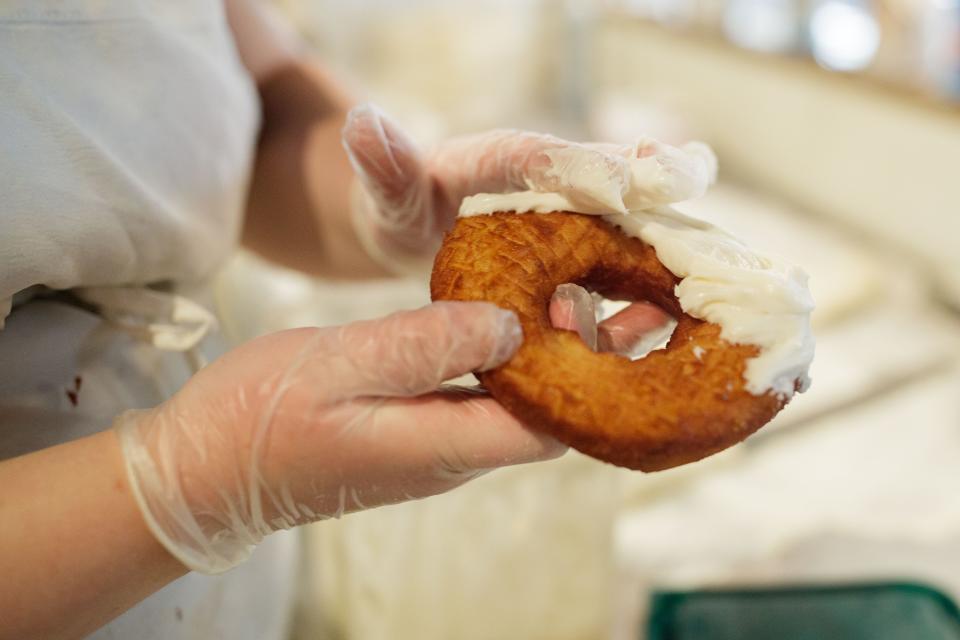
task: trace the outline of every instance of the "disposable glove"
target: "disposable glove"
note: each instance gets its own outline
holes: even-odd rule
[[[566,448],[545,435],[526,429],[491,398],[474,390],[439,388],[443,381],[469,372],[486,370],[507,361],[523,339],[516,315],[489,304],[445,302],[379,319],[331,328],[295,329],[265,336],[242,345],[202,370],[168,401],[153,410],[124,413],[116,423],[131,485],[151,531],[189,569],[218,574],[244,560],[259,541],[273,531],[368,508],[445,492],[493,468],[558,457]]]
[[[203,370],[169,401],[153,410],[127,413],[116,422],[131,483],[148,525],[161,542],[189,568],[208,573],[222,572],[245,559],[258,542],[274,531],[358,510],[441,493],[496,467],[553,458],[566,448],[546,436],[526,429],[489,397],[472,390],[438,388],[443,381],[465,373],[489,369],[506,361],[520,344],[521,332],[515,316],[484,303],[438,303],[420,310],[335,328],[293,330],[270,335],[243,345]],[[556,164],[571,152],[610,178],[611,189],[583,193],[608,207],[622,207],[630,176],[627,159],[649,147],[586,146],[527,132],[501,131],[453,140],[424,157],[401,131],[371,106],[354,109],[344,130],[344,142],[360,178],[355,218],[369,249],[386,264],[398,265],[428,262],[465,194],[557,186],[557,180],[576,180],[556,172]],[[570,284],[558,290],[550,309],[555,327],[579,331],[593,348],[624,353],[651,328],[662,326],[667,317],[655,307],[638,303],[598,326],[588,293]]]
[[[492,398],[477,390],[439,386],[442,382],[466,373],[494,368],[509,359],[523,340],[516,315],[486,303],[440,302],[421,309],[339,327],[296,329],[268,335],[245,343],[202,370],[168,401],[152,410],[126,412],[115,422],[131,485],[149,528],[171,553],[192,570],[218,574],[245,560],[256,544],[271,532],[363,509],[429,496],[451,489],[494,468],[553,458],[563,453],[565,446],[520,424]],[[573,301],[558,295],[550,310],[557,328],[598,332],[593,318],[584,317],[585,291],[576,287]],[[653,311],[601,323],[601,334],[613,326],[636,338],[663,320]]]
[[[375,106],[368,104],[355,107],[349,114],[341,137],[357,177],[352,196],[352,212],[357,235],[372,258],[398,274],[427,270],[445,231],[453,225],[462,198],[480,192],[498,193],[532,189],[542,191],[563,190],[577,202],[613,212],[625,212],[628,207],[649,206],[681,201],[702,195],[716,174],[716,161],[708,147],[694,142],[681,150],[649,139],[630,145],[572,143],[550,135],[514,130],[498,130],[447,140],[426,154],[420,151],[411,138]],[[643,174],[648,180],[650,170],[656,171],[656,188],[637,188],[631,169],[631,160],[653,158],[653,165],[644,167]]]

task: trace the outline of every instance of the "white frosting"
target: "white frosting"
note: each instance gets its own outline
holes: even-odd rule
[[[675,291],[682,309],[689,315],[721,326],[721,336],[732,343],[756,345],[761,353],[748,361],[745,374],[747,391],[759,395],[771,390],[784,396],[791,396],[798,380],[803,391],[809,384],[808,371],[815,347],[808,320],[814,304],[807,286],[807,274],[800,268],[751,250],[735,237],[710,224],[685,215],[666,205],[702,195],[716,177],[716,160],[708,146],[693,142],[680,149],[645,139],[625,159],[624,170],[596,162],[597,153],[583,153],[579,147],[547,152],[553,165],[547,174],[555,183],[556,191],[547,192],[535,190],[504,194],[480,194],[466,198],[460,208],[461,217],[504,211],[544,213],[561,210],[597,215],[653,247],[664,266],[681,279]]]

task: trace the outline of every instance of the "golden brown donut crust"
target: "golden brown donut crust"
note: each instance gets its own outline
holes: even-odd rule
[[[652,247],[625,234],[599,217],[562,212],[546,214],[501,213],[460,218],[446,237],[435,261],[430,285],[433,300],[487,301],[518,313],[525,341],[511,360],[499,368],[477,375],[492,395],[518,419],[591,456],[632,469],[655,471],[698,460],[739,442],[770,420],[786,402],[774,393],[757,396],[746,391],[744,373],[747,359],[757,354],[756,346],[730,344],[720,338],[720,327],[683,314],[673,290],[679,280],[659,262]],[[548,313],[550,299],[558,284],[577,283],[614,300],[650,300],[678,319],[678,325],[666,348],[634,361],[615,354],[592,352],[574,332],[553,329]]]

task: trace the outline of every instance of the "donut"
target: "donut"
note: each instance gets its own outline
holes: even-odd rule
[[[477,374],[481,383],[510,413],[531,428],[543,431],[587,455],[619,466],[650,472],[696,461],[740,442],[774,417],[790,398],[772,391],[756,395],[745,388],[746,362],[760,353],[755,345],[730,343],[721,337],[721,326],[693,318],[682,310],[674,291],[679,279],[658,260],[655,249],[597,216],[558,211],[544,214],[497,213],[459,218],[444,240],[434,262],[430,286],[432,300],[487,301],[517,313],[525,337],[514,357],[498,368]],[[676,318],[678,324],[666,347],[637,360],[590,350],[575,332],[553,328],[548,313],[550,299],[558,285],[573,282],[613,300],[649,301]]]

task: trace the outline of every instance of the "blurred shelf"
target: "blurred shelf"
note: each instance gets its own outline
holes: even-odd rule
[[[719,32],[694,26],[686,27],[673,27],[661,25],[623,10],[614,10],[604,14],[600,22],[600,28],[614,28],[624,30],[635,30],[638,37],[649,37],[652,30],[668,37],[684,40],[687,44],[725,56],[734,56],[749,64],[763,65],[785,73],[822,83],[828,83],[833,90],[854,91],[865,96],[897,101],[912,109],[921,109],[954,117],[960,117],[960,99],[954,101],[934,95],[930,92],[882,77],[868,69],[857,72],[841,72],[828,70],[818,65],[808,53],[766,53],[749,50],[732,43]]]
[[[634,105],[638,115],[653,107],[682,119],[689,134],[706,140],[718,151],[721,178],[772,193],[795,208],[845,230],[847,236],[875,248],[884,261],[906,265],[927,271],[925,286],[939,286],[943,299],[960,306],[960,254],[956,238],[960,237],[960,182],[956,176],[956,149],[960,148],[960,111],[883,89],[868,81],[826,72],[806,61],[751,54],[712,37],[696,37],[659,28],[636,19],[605,19],[599,27],[594,49],[591,123],[611,122],[614,103],[618,120],[628,122],[625,105]]]

